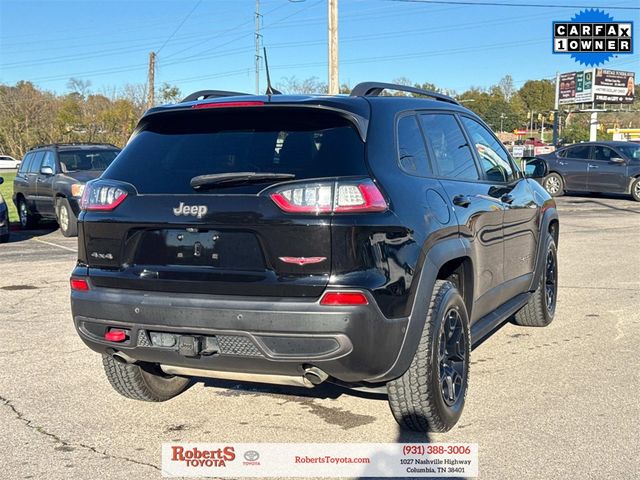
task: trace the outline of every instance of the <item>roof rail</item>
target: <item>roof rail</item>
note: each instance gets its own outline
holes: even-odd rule
[[[351,91],[350,96],[379,96],[382,91],[386,89],[407,92],[425,96],[441,101],[449,102],[453,104],[460,105],[458,101],[449,96],[435,92],[414,87],[396,84],[376,82],[364,82],[356,85]]]
[[[239,92],[226,91],[214,90],[200,90],[202,91],[197,91],[189,95],[179,102],[182,103],[194,101],[201,100],[209,98],[217,98],[233,96],[239,96],[248,95],[250,94]]]

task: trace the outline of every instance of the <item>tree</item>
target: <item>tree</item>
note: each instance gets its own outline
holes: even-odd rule
[[[553,110],[555,105],[555,85],[554,81],[548,80],[528,80],[523,86],[518,92],[518,93],[526,109],[527,110],[540,113]]]
[[[172,86],[165,82],[161,86],[158,92],[158,96],[162,104],[163,103],[175,103],[179,102],[182,97],[181,90],[176,86]]]
[[[326,94],[328,90],[327,84],[319,80],[318,77],[313,76],[301,81],[299,81],[294,75],[289,77],[284,77],[277,85],[277,89],[282,91],[283,93],[292,94]]]
[[[89,80],[84,81],[80,79],[70,78],[67,83],[67,88],[71,93],[75,93],[79,95],[83,98],[86,98],[90,91],[91,81]]]
[[[506,75],[498,82],[498,87],[502,95],[507,102],[510,102],[516,91],[511,75]]]

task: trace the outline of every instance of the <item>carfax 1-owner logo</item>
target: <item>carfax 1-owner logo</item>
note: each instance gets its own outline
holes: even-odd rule
[[[616,21],[608,14],[601,10],[589,9],[576,14],[570,21],[553,21],[553,53],[560,54],[569,54],[578,62],[588,66],[596,66],[604,63],[616,55],[633,53],[633,21]]]

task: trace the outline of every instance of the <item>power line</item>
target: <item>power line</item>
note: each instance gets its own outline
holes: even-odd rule
[[[543,4],[529,3],[486,2],[484,1],[478,2],[458,0],[385,0],[394,2],[407,3],[442,4],[447,5],[485,6],[510,7],[544,8],[596,9],[601,8],[600,6],[580,5]],[[606,6],[606,10],[640,10],[640,7]]]
[[[160,53],[160,52],[167,44],[180,29],[194,12],[202,2],[202,0],[198,0],[198,1],[188,14],[187,14],[181,22],[173,32],[165,41],[162,45],[156,52],[156,54]]]

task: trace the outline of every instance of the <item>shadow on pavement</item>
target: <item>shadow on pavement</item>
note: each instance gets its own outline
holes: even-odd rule
[[[295,397],[315,398],[324,399],[336,399],[343,395],[374,400],[382,400],[386,401],[387,397],[386,393],[381,393],[374,391],[365,391],[355,390],[329,383],[324,383],[313,388],[286,386],[257,383],[231,381],[207,378],[199,378],[198,381],[202,381],[205,387],[211,387],[227,389],[227,393],[222,393],[222,395],[259,395],[263,394],[268,395],[281,395]]]
[[[636,202],[628,195],[591,193],[592,194],[577,194],[571,193],[564,196],[569,203],[575,205],[585,205],[592,204],[607,208],[624,212],[640,214],[640,203]],[[638,208],[624,208],[597,200],[597,198],[615,200],[624,200],[625,204],[631,207],[635,206]]]
[[[59,228],[56,222],[49,222],[45,223],[43,222],[36,228],[27,230],[17,229],[11,229],[8,243],[16,243],[24,241],[31,239],[35,237],[39,237],[48,235],[55,231]]]

